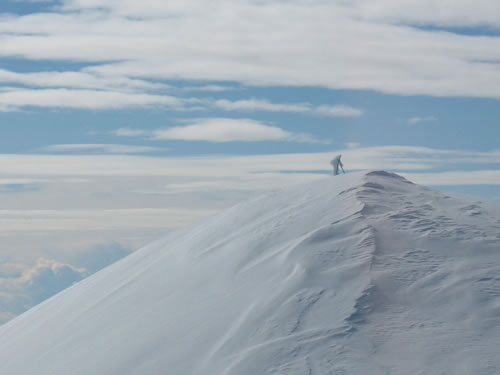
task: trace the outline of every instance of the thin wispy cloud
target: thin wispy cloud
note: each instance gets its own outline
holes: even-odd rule
[[[87,209],[47,210],[0,210],[0,217],[4,225],[0,232],[8,232],[13,234],[21,232],[39,233],[46,232],[102,231],[118,230],[122,231],[163,227],[167,226],[171,228],[182,226],[194,219],[214,213],[214,210],[203,208],[198,209],[166,208],[137,208],[135,209]],[[129,219],[134,216],[134,220]]]
[[[350,149],[357,148],[361,147],[361,144],[357,142],[348,142],[347,144],[346,142],[346,147]]]
[[[110,154],[129,154],[148,153],[165,151],[168,149],[164,148],[145,146],[124,145],[116,144],[58,144],[56,145],[50,145],[41,149],[41,151],[50,152],[59,152],[63,153],[78,152],[88,153],[90,152]]]
[[[412,117],[408,119],[408,124],[413,125],[421,123],[430,122],[436,121],[436,118],[433,116],[427,116],[423,117]]]
[[[218,85],[210,84],[212,85],[191,86],[185,86],[181,88],[182,91],[191,92],[197,92],[195,91],[204,92],[213,92],[215,93],[220,92],[231,91],[235,90],[235,88],[231,86],[226,86]]]
[[[360,109],[345,105],[336,105],[332,106],[328,105],[321,105],[316,108],[314,108],[313,112],[318,115],[334,117],[359,117],[363,115],[364,111]]]
[[[36,178],[0,178],[0,185],[11,185],[22,184],[20,185],[27,184],[36,184],[45,182],[48,180]]]
[[[156,95],[141,93],[127,93],[111,91],[89,90],[49,89],[18,89],[5,92],[0,92],[0,110],[9,111],[27,107],[38,107],[61,108],[101,110],[107,109],[134,108],[160,106],[169,108],[177,108],[181,109],[184,105],[183,101],[175,97],[163,95]]]
[[[228,111],[259,111],[282,112],[307,112],[311,111],[311,107],[309,103],[287,104],[283,104],[273,103],[267,100],[263,99],[252,99],[232,101],[224,99],[215,101],[214,106],[221,109]]]
[[[473,171],[450,171],[435,173],[403,173],[401,174],[416,183],[425,185],[440,186],[452,186],[475,185],[500,185],[500,170],[477,170]]]
[[[48,71],[44,72],[25,72],[21,73],[0,69],[0,83],[17,84],[28,86],[47,88],[60,88],[112,90],[133,91],[165,89],[171,87],[163,83],[156,83],[143,80],[117,76],[102,76],[83,71],[69,72]]]
[[[352,8],[354,14],[374,20],[385,20],[432,25],[467,25],[471,26],[484,25],[495,27],[500,26],[500,11],[495,0],[479,0],[473,3],[467,0],[455,0],[451,8],[447,2],[437,2],[433,0],[404,0],[404,7],[399,0],[382,0],[375,3],[369,0],[353,0],[348,3],[342,0],[333,0],[327,3],[332,7],[321,7],[320,10],[328,10],[332,8]],[[133,0],[125,0],[112,2],[101,0],[63,0],[62,4],[64,10],[87,10],[104,8],[117,15],[124,16],[136,16],[146,18],[163,17],[173,15],[185,16],[194,13],[205,13],[212,8],[202,2],[174,0],[166,4],[152,0],[147,1],[148,7],[142,6]],[[227,5],[230,1],[218,0],[213,2],[218,6]],[[297,1],[300,7],[311,3],[307,1]],[[267,6],[271,6],[275,2],[270,2]]]
[[[449,26],[466,26],[470,27],[481,26],[486,26],[496,28],[500,28],[500,11],[497,0],[481,0],[473,2],[466,0],[454,0],[452,4],[445,1],[425,0],[406,0],[403,2],[396,0],[384,0],[375,2],[368,0],[354,0],[349,3],[363,18],[380,21],[403,23],[408,23],[414,25],[422,25],[427,26],[431,25],[444,27]]]
[[[309,103],[274,103],[265,99],[249,99],[232,101],[225,99],[221,99],[214,102],[214,107],[228,111],[260,111],[279,112],[302,113],[308,113],[322,116],[339,117],[358,117],[363,114],[363,110],[344,105],[326,105],[314,106]]]
[[[149,134],[149,132],[145,130],[140,129],[124,128],[120,128],[111,132],[111,134],[122,137],[134,137],[145,136]]]
[[[21,179],[44,179],[48,176],[72,177],[81,176],[128,176],[132,177],[153,176],[204,177],[218,175],[232,175],[236,176],[257,171],[262,172],[325,171],[329,170],[329,161],[334,154],[342,153],[346,168],[351,170],[370,169],[385,169],[399,171],[430,171],[437,173],[437,169],[453,167],[456,171],[458,166],[473,166],[477,169],[492,169],[479,167],[483,165],[500,165],[500,151],[479,152],[396,145],[393,146],[362,147],[334,149],[330,152],[278,154],[274,155],[253,155],[239,156],[235,155],[217,156],[165,157],[150,157],[143,155],[17,155],[0,154],[0,174],[5,176],[14,175]],[[184,134],[181,126],[179,133],[167,136],[199,139],[203,137],[190,128]],[[214,134],[205,135],[209,139],[224,139],[250,137],[244,133],[224,134],[219,138]],[[278,127],[274,137],[285,137]],[[262,135],[249,135],[253,137],[268,136],[264,126]]]

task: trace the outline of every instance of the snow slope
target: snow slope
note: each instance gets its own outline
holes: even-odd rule
[[[126,374],[220,375],[297,374],[476,374],[499,374],[500,364],[500,209],[489,204],[459,200],[413,184],[396,175],[376,171],[326,177],[318,182],[273,193],[236,206],[199,224],[171,234],[57,295],[0,328],[0,375],[65,374],[121,375]]]

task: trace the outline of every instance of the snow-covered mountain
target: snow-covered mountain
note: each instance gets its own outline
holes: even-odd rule
[[[318,182],[279,191],[236,206],[196,225],[173,233],[57,295],[0,328],[0,375],[107,375],[140,374],[205,375],[402,374],[499,374],[500,367],[500,208],[491,204],[459,200],[411,183],[399,176],[383,172],[364,172],[324,178]]]

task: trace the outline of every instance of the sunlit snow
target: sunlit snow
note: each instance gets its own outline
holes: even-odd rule
[[[13,320],[0,328],[0,374],[5,375],[51,374],[56,375],[174,374],[179,375],[354,374],[496,374],[500,364],[500,208],[489,203],[465,201],[413,184],[399,176],[383,172],[362,172],[328,177],[314,183],[281,190],[236,206],[198,224],[173,233],[86,279]]]

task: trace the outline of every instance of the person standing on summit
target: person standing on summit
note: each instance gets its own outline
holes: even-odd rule
[[[345,172],[343,168],[343,165],[340,159],[341,159],[341,155],[337,155],[334,159],[332,159],[330,163],[333,167],[333,175],[338,175],[339,173],[339,165],[345,175]]]

